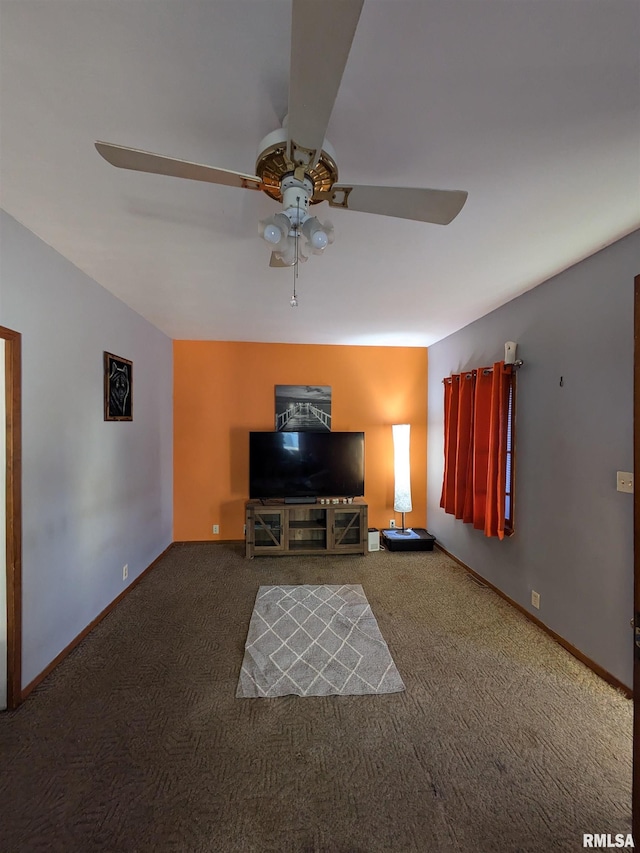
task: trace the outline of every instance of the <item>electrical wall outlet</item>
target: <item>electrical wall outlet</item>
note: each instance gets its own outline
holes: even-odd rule
[[[540,607],[540,594],[533,589],[531,592],[531,603],[534,608],[539,609]]]
[[[623,472],[617,471],[617,490],[621,492],[632,493],[634,492],[633,472]]]
[[[218,524],[214,524],[212,530],[212,531],[214,535],[218,535],[219,533],[219,526]]]
[[[122,572],[122,577],[125,581],[128,577],[128,564],[124,564]]]
[[[389,523],[389,527],[392,529],[394,529],[396,527],[396,523],[395,519],[390,519]]]

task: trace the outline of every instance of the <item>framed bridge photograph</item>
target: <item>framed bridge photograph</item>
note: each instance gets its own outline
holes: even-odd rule
[[[120,357],[104,351],[104,420],[109,421],[132,421],[132,361]]]
[[[277,431],[331,431],[331,387],[315,385],[275,385],[275,425]]]

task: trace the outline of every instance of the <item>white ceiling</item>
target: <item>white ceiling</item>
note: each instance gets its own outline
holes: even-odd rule
[[[257,234],[257,220],[279,210],[277,204],[262,193],[116,169],[99,157],[92,143],[98,139],[252,174],[259,141],[280,124],[288,106],[290,0],[2,0],[0,7],[0,206],[120,299],[173,338],[317,343],[428,346],[640,226],[640,1],[629,0],[366,0],[327,133],[336,151],[341,182],[469,190],[469,200],[457,219],[447,227],[316,206],[313,213],[335,223],[336,243],[300,267],[297,309],[289,307],[293,270],[268,268],[270,250]]]

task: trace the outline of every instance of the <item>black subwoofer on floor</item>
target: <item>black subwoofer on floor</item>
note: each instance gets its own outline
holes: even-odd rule
[[[382,543],[389,551],[432,551],[435,543],[435,537],[423,528],[406,528],[404,532],[400,529],[386,529],[382,531]]]

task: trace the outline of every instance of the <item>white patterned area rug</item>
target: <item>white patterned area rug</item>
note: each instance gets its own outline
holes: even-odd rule
[[[260,586],[250,623],[236,696],[240,698],[271,697],[293,694],[301,696],[380,694],[403,691],[405,687],[383,638],[361,585],[291,585],[287,586]]]

